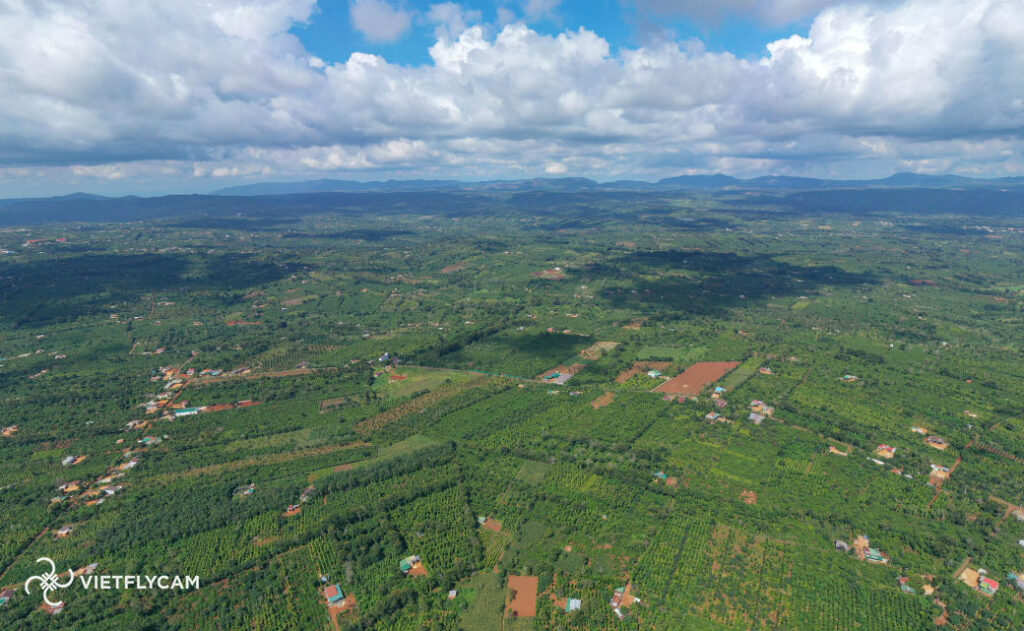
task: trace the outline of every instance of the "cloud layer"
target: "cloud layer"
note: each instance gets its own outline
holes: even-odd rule
[[[723,170],[740,174],[772,172],[854,175],[900,169],[992,174],[1024,172],[1024,0],[912,0],[899,4],[841,4],[812,0],[778,3],[782,7],[821,7],[808,32],[770,43],[760,60],[704,51],[699,42],[671,42],[614,52],[600,34],[583,29],[546,36],[517,21],[501,27],[480,24],[481,15],[450,2],[434,5],[420,17],[436,36],[428,65],[398,66],[377,55],[356,53],[343,63],[327,64],[308,53],[289,29],[315,16],[315,0],[180,0],[174,4],[100,0],[93,3],[4,1],[0,13],[0,186],[19,177],[57,177],[66,172],[98,178],[256,177],[335,173],[406,173],[411,176],[493,177],[567,173],[612,178]],[[354,0],[349,6],[354,27],[376,40],[398,39],[414,22],[411,13],[383,0]],[[540,12],[558,5],[549,1],[528,4]]]

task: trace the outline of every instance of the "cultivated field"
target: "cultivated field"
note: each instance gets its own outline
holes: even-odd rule
[[[663,383],[654,389],[657,392],[668,394],[685,395],[695,395],[700,393],[706,386],[719,380],[740,365],[740,362],[701,362],[691,366],[681,374]]]

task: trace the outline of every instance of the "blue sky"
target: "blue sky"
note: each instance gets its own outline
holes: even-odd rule
[[[532,28],[542,33],[555,35],[566,30],[576,30],[582,27],[600,34],[616,50],[622,47],[635,48],[658,36],[670,36],[682,40],[698,40],[710,50],[731,53],[743,57],[758,57],[764,55],[766,44],[794,33],[806,34],[808,20],[799,18],[783,24],[771,23],[749,17],[745,19],[734,11],[726,11],[709,19],[678,13],[647,13],[632,3],[618,0],[563,0],[551,13],[531,22]],[[307,50],[328,62],[343,62],[354,52],[370,52],[384,56],[394,64],[421,65],[431,62],[427,49],[434,43],[433,28],[422,16],[427,13],[432,2],[408,2],[394,5],[418,13],[407,34],[393,42],[374,42],[355,28],[349,15],[350,4],[341,0],[320,3],[308,22],[294,26],[290,31],[300,38]],[[498,7],[521,12],[521,5],[476,0],[460,3],[468,10],[479,11],[484,23],[495,24],[499,22]]]
[[[361,180],[400,178],[479,179],[578,176],[600,180],[661,178],[684,174],[726,173],[744,178],[768,174],[839,178],[884,177],[898,171],[992,177],[1024,173],[1024,0],[498,0],[177,0],[173,3],[51,1],[44,3],[13,3],[0,16],[0,197],[52,195],[80,191],[114,194],[204,192],[247,182],[335,178]]]

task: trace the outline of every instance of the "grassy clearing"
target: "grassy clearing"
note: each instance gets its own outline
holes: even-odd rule
[[[418,367],[402,367],[391,373],[387,373],[380,378],[381,388],[387,395],[396,398],[408,397],[418,392],[431,391],[447,382],[457,383],[467,381],[474,376],[460,371],[441,369],[434,369]],[[394,380],[394,375],[401,375],[407,378],[400,380]]]
[[[698,346],[686,348],[653,345],[641,348],[636,354],[637,359],[642,361],[651,360],[662,360],[687,363],[691,363],[695,361],[706,351],[706,347]]]
[[[550,469],[551,465],[544,463],[533,461],[525,461],[516,475],[516,479],[520,481],[532,484],[538,484],[542,483],[545,476]]]
[[[505,596],[504,590],[501,583],[500,575],[489,571],[484,571],[472,577],[460,590],[465,595],[469,605],[460,617],[459,628],[465,631],[501,631]]]
[[[758,368],[762,365],[763,360],[759,358],[750,358],[733,371],[722,380],[721,385],[731,391],[735,389],[741,385],[757,372]]]
[[[439,442],[424,435],[416,434],[396,443],[382,448],[374,461],[381,460],[390,459],[410,453],[426,447],[435,445]]]

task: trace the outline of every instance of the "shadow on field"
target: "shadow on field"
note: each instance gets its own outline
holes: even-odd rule
[[[306,232],[291,232],[285,233],[281,236],[286,239],[333,239],[352,240],[372,242],[380,242],[391,238],[417,234],[413,231],[401,229],[378,228],[380,229],[355,229],[338,232],[326,232],[322,233]]]
[[[242,254],[209,255],[159,254],[135,255],[88,255],[36,261],[20,264],[0,263],[0,310],[8,321],[20,325],[31,322],[34,326],[62,321],[70,321],[82,316],[100,313],[112,313],[109,305],[136,304],[142,294],[171,291],[204,291],[230,305],[241,298],[230,293],[274,281],[291,274],[297,266],[280,262],[271,262]]]
[[[693,251],[655,251],[634,253],[614,258],[595,265],[588,270],[589,275],[623,283],[621,289],[607,290],[597,297],[613,307],[634,308],[639,304],[703,315],[719,315],[736,306],[788,296],[797,296],[811,292],[823,286],[851,286],[877,283],[874,276],[847,272],[835,266],[797,266],[763,255],[744,256],[733,253]],[[661,280],[649,280],[653,273],[662,273]]]

